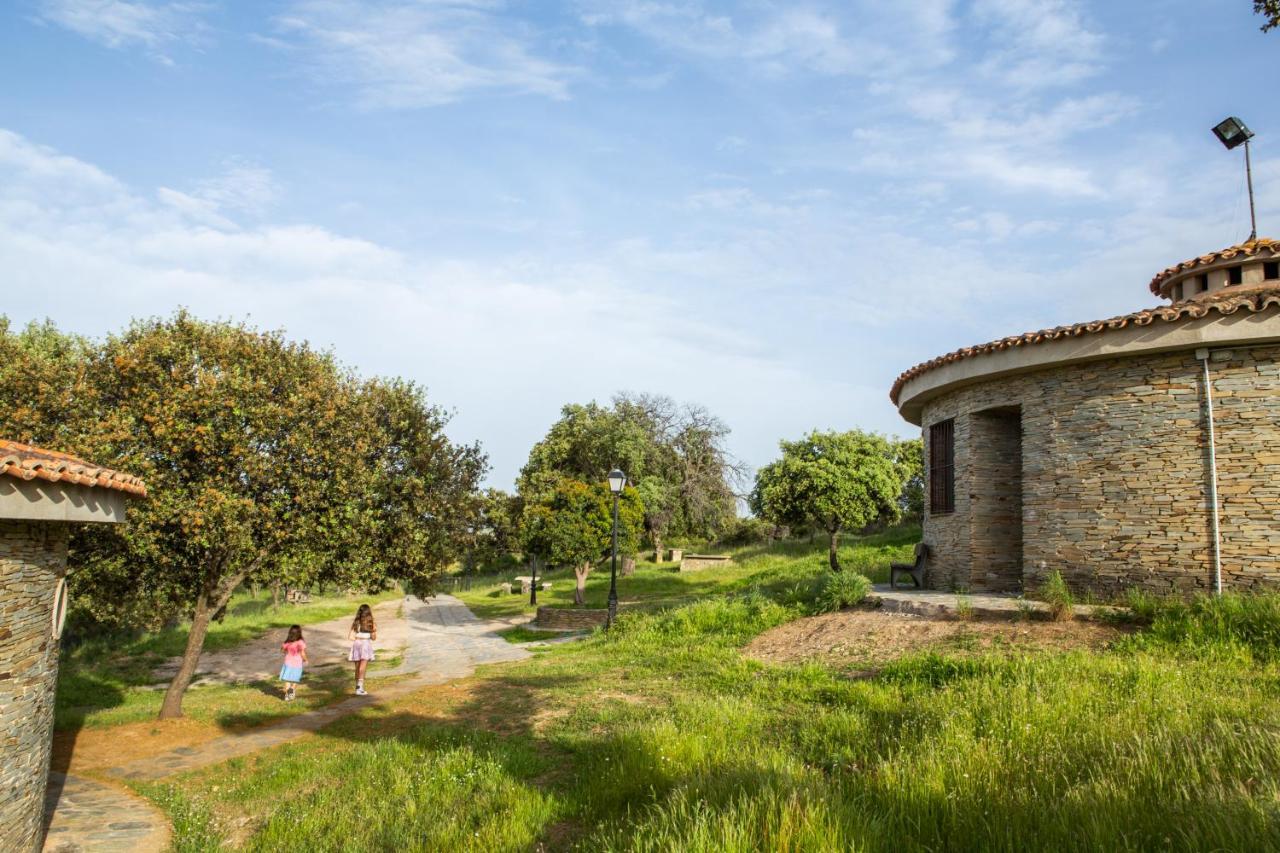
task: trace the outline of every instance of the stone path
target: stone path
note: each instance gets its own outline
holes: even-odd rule
[[[1022,598],[1012,593],[976,593],[962,594],[924,589],[903,588],[893,589],[887,584],[875,584],[867,601],[878,601],[883,611],[928,616],[947,616],[956,614],[962,600],[966,601],[974,617],[1011,618],[1019,615],[1024,611],[1041,613],[1050,611],[1049,605],[1040,601]],[[1075,605],[1074,612],[1078,618],[1094,618],[1122,611],[1122,608],[1099,605]]]
[[[440,594],[427,601],[407,597],[403,611],[409,634],[400,666],[370,675],[367,682],[374,695],[350,698],[324,708],[300,714],[279,723],[241,734],[229,734],[196,746],[176,748],[158,756],[128,762],[105,771],[106,775],[129,780],[153,780],[222,762],[297,739],[338,719],[379,702],[405,695],[421,688],[469,676],[478,665],[529,658],[530,652],[503,639],[496,632],[511,626],[503,621],[481,621],[458,598]],[[156,812],[148,803],[117,788],[77,777],[67,777],[63,796],[51,798],[48,805],[54,809],[45,851],[104,850],[151,850],[137,843],[116,847],[92,845],[60,847],[61,839],[86,838],[103,831],[104,815],[137,815],[139,807]],[[123,824],[117,832],[143,832],[142,825],[132,828],[124,824],[145,823],[141,818],[126,817],[106,825]],[[409,675],[405,680],[379,689],[377,677]],[[161,815],[159,819],[167,841],[167,823]],[[75,791],[94,791],[93,795],[74,796]]]
[[[83,851],[102,851],[108,853],[160,853],[168,849],[170,841],[169,823],[166,816],[148,802],[118,788],[95,781],[54,772],[50,774],[46,796],[46,815],[52,812],[44,846],[45,853],[79,853]]]

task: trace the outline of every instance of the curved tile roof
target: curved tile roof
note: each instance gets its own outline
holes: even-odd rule
[[[1280,241],[1267,238],[1256,239],[1188,260],[1166,269],[1156,275],[1150,282],[1150,291],[1157,296],[1165,296],[1161,291],[1161,286],[1170,279],[1182,273],[1223,260],[1230,260],[1238,256],[1248,257],[1263,252],[1280,254]]]
[[[934,369],[975,356],[1018,347],[1044,343],[1064,338],[1095,334],[1131,326],[1145,326],[1157,322],[1173,323],[1186,319],[1201,319],[1214,311],[1225,316],[1241,310],[1257,313],[1273,308],[1280,309],[1280,288],[1257,288],[1252,292],[1202,300],[1188,300],[1168,306],[1161,306],[1102,320],[1057,327],[1005,338],[977,346],[963,348],[915,366],[900,375],[891,387],[890,398],[896,406],[904,385],[916,377]]]
[[[134,476],[92,464],[68,454],[48,450],[12,441],[0,440],[0,473],[27,481],[39,478],[52,482],[66,482],[79,485],[117,490],[142,497],[146,497],[146,487],[142,480]]]

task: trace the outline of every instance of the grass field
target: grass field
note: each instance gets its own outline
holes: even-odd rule
[[[460,684],[428,690],[340,721],[316,737],[140,790],[170,811],[180,850],[215,850],[229,844],[251,850],[641,850],[664,851],[847,850],[1270,850],[1280,848],[1280,739],[1279,598],[1238,599],[1186,607],[1144,602],[1152,627],[1106,651],[954,656],[930,650],[896,660],[865,679],[815,664],[776,666],[745,659],[739,648],[754,636],[808,612],[823,569],[821,548],[804,543],[740,557],[724,574],[627,578],[623,599],[653,596],[624,614],[615,631],[541,652],[532,660],[490,668]],[[851,558],[872,569],[900,545],[891,536],[846,546]],[[494,601],[475,589],[476,602]]]

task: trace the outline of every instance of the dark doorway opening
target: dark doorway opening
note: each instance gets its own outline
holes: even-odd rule
[[[974,412],[971,433],[972,472],[971,521],[971,561],[970,588],[977,590],[1017,592],[1022,590],[1023,535],[1022,522],[1022,438],[1021,407],[1013,406]]]

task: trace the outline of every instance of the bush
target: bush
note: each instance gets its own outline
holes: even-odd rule
[[[845,607],[855,605],[863,601],[871,589],[871,581],[863,575],[850,571],[828,572],[818,597],[818,608],[825,612],[835,612]]]
[[[1051,617],[1056,621],[1068,621],[1074,617],[1075,598],[1058,570],[1054,570],[1049,576],[1042,591],[1043,600],[1049,605]]]
[[[741,547],[759,544],[769,541],[773,525],[759,518],[750,517],[736,519],[726,532],[719,538],[717,545],[729,547]]]

